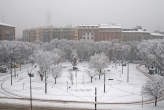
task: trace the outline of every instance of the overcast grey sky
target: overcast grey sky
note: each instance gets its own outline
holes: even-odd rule
[[[114,23],[121,24],[125,27],[132,27],[137,25],[141,25],[148,29],[149,30],[159,30],[164,31],[164,0],[0,0],[0,22],[3,22],[15,25],[17,28],[17,36],[21,36],[21,33],[22,29],[26,28],[35,27],[41,26],[49,24],[56,25],[62,25],[67,24],[65,25],[74,24],[99,24]],[[49,21],[47,16],[49,16]]]

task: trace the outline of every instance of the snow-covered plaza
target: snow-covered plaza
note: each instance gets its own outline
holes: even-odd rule
[[[73,109],[81,109],[88,110],[95,109],[99,110],[103,109],[110,110],[108,109],[117,110],[129,110],[133,109],[140,110],[149,110],[151,109],[162,110],[164,101],[164,91],[163,62],[163,57],[164,53],[162,53],[163,45],[164,40],[153,40],[138,42],[121,43],[116,41],[108,42],[77,41],[59,40],[55,39],[49,43],[45,43],[37,42],[33,43],[18,41],[4,41],[0,42],[0,72],[0,103],[25,105],[30,107],[35,106],[44,107],[58,107],[66,109],[68,108]]]
[[[95,78],[94,76],[92,83],[90,78],[88,74],[88,71],[90,71],[88,67],[89,67],[87,62],[80,63],[77,65],[78,69],[73,71],[72,68],[72,64],[68,62],[66,63],[62,63],[62,74],[57,80],[56,85],[50,73],[47,76],[47,92],[45,95],[45,80],[41,81],[38,73],[38,68],[33,68],[32,74],[33,72],[34,76],[32,79],[32,95],[33,99],[45,100],[52,101],[67,102],[71,101],[76,103],[75,105],[79,103],[80,104],[82,103],[87,104],[85,103],[91,104],[83,108],[92,108],[94,107],[92,103],[94,103],[95,99],[95,88],[97,88],[97,102],[100,103],[100,107],[103,104],[107,105],[118,104],[136,104],[141,106],[142,102],[142,100],[144,101],[149,100],[149,98],[145,96],[145,97],[141,95],[141,90],[142,86],[148,78],[141,72],[137,69],[135,68],[140,65],[135,64],[131,64],[127,65],[122,68],[122,65],[118,64],[110,64],[104,71],[106,75],[105,80],[105,93],[104,90],[104,76],[102,75],[99,81],[98,74]],[[23,69],[20,71],[18,68],[17,73],[17,77],[14,77],[12,87],[11,85],[10,74],[6,75],[0,77],[1,83],[1,89],[0,93],[1,97],[9,97],[26,98],[30,98],[30,80],[28,74],[28,73],[32,68],[32,64],[27,64],[29,65],[24,65]],[[129,69],[129,80],[127,83],[127,77],[128,67]],[[70,79],[70,74],[74,75],[73,76],[72,81],[73,79],[73,85]],[[11,101],[13,103],[17,103],[12,101]],[[26,103],[24,102],[22,101],[22,103]],[[138,107],[141,108],[143,107]]]

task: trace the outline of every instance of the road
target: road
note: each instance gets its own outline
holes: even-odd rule
[[[25,105],[21,105],[11,104],[1,104],[0,102],[0,110],[30,110],[30,104],[29,106]],[[38,107],[34,106],[32,110],[92,110],[90,109],[84,109],[72,108],[74,109],[68,108],[64,108],[50,107]]]

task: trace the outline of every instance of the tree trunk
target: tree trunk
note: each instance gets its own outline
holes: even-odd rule
[[[55,77],[55,83],[56,85],[56,81],[57,77]]]
[[[99,76],[99,80],[101,79],[101,75],[100,77],[101,73],[101,69],[100,68]]]
[[[43,76],[44,75],[40,74],[41,81],[43,81]]]
[[[155,108],[157,105],[157,101],[158,97],[156,95],[155,100]]]
[[[99,75],[99,81],[101,78],[100,73]]]
[[[16,78],[16,62],[14,60],[14,67],[13,65],[14,69],[14,75]]]
[[[21,63],[20,62],[20,72],[22,67]]]
[[[92,82],[93,77],[91,75],[91,84]]]

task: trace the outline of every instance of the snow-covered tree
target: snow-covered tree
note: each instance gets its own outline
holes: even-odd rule
[[[159,97],[163,95],[163,93],[162,93],[164,89],[164,77],[163,77],[159,75],[155,75],[151,77],[153,78],[148,80],[147,81],[143,87],[142,88],[142,93],[143,95],[147,95],[153,97],[154,97],[155,102],[155,106],[157,106],[157,101]]]
[[[87,71],[87,73],[89,76],[91,80],[91,84],[93,80],[93,79],[97,74],[97,72],[95,71]]]
[[[87,60],[88,61],[91,55],[92,56],[95,52],[95,42],[91,41],[82,41],[84,40],[80,41],[74,42],[74,49],[76,50],[79,60],[82,61]]]
[[[77,65],[78,61],[78,59],[77,55],[76,50],[73,50],[72,53],[72,58],[71,62],[73,67],[73,71]]]
[[[52,75],[53,79],[54,77],[55,83],[56,85],[56,79],[62,75],[61,72],[62,68],[61,65],[52,65],[50,69],[50,71]]]
[[[68,78],[73,86],[74,83],[74,76],[72,71],[69,71],[69,72]]]
[[[104,53],[99,53],[101,54],[96,54],[93,56],[91,56],[89,63],[90,67],[95,69],[99,74],[99,78],[100,80],[100,75],[104,74],[102,72],[102,70],[108,66],[109,61],[107,57]]]
[[[33,58],[34,62],[38,64],[39,66],[39,70],[40,68],[39,73],[41,80],[42,81],[44,76],[44,72],[48,70],[49,69],[51,64],[53,64],[53,60],[52,53],[47,51],[39,50],[34,53]]]
[[[54,65],[58,65],[65,60],[64,58],[65,54],[62,50],[55,48],[51,51],[52,55],[53,59],[52,57],[53,63]]]

